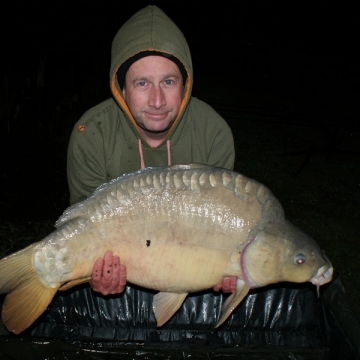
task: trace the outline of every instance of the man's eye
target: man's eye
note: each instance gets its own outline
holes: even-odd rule
[[[169,85],[173,84],[173,80],[169,79],[167,79],[166,81],[165,79],[165,84],[168,85]]]
[[[145,81],[142,81],[138,82],[138,85],[141,86],[141,87],[146,85],[146,82]]]

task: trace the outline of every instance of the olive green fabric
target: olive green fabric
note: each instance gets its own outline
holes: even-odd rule
[[[100,185],[123,174],[140,169],[139,140],[143,152],[145,167],[168,165],[168,154],[172,165],[198,162],[233,169],[235,156],[233,137],[230,128],[224,119],[207,104],[191,96],[193,81],[193,72],[191,55],[186,39],[178,27],[162,10],[155,6],[147,6],[135,14],[123,25],[115,36],[112,46],[110,77],[110,86],[113,97],[97,105],[86,112],[75,125],[70,138],[67,161],[68,180],[71,204],[81,201],[88,196]],[[183,98],[179,113],[163,143],[155,148],[148,145],[140,135],[137,125],[124,100],[117,78],[117,70],[128,59],[144,51],[156,51],[174,56],[183,64],[187,74]],[[170,144],[170,151],[166,148]]]

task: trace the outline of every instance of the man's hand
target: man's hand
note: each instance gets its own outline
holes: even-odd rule
[[[230,293],[235,293],[236,289],[236,285],[237,277],[233,276],[231,277],[225,277],[222,282],[222,283],[215,286],[213,288],[214,291],[219,291],[221,290],[226,293],[232,292]]]
[[[97,259],[95,263],[92,271],[90,284],[93,291],[99,292],[104,295],[113,294],[118,294],[124,291],[126,284],[126,269],[125,265],[121,265],[119,256],[113,256],[112,252],[106,252],[104,258]]]

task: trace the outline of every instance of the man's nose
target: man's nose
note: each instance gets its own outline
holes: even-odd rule
[[[153,86],[151,89],[149,99],[149,106],[156,108],[160,108],[166,104],[165,94],[164,93],[163,88],[162,90],[160,86]]]

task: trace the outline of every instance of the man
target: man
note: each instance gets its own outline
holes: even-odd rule
[[[75,125],[70,140],[68,150],[68,181],[70,193],[70,202],[73,204],[86,198],[100,185],[125,173],[131,172],[147,166],[156,166],[182,164],[197,162],[233,169],[234,163],[234,145],[231,130],[223,118],[204,102],[191,96],[193,84],[193,71],[190,51],[185,38],[173,21],[161,10],[155,6],[148,6],[134,14],[120,29],[112,42],[110,78],[110,86],[113,97],[88,110]],[[92,289],[105,295],[123,292],[126,282],[126,267],[120,264],[120,259],[109,251],[105,255],[104,259],[98,259],[94,266],[91,283]],[[217,285],[213,290],[235,291],[235,279],[225,278],[222,284]]]

